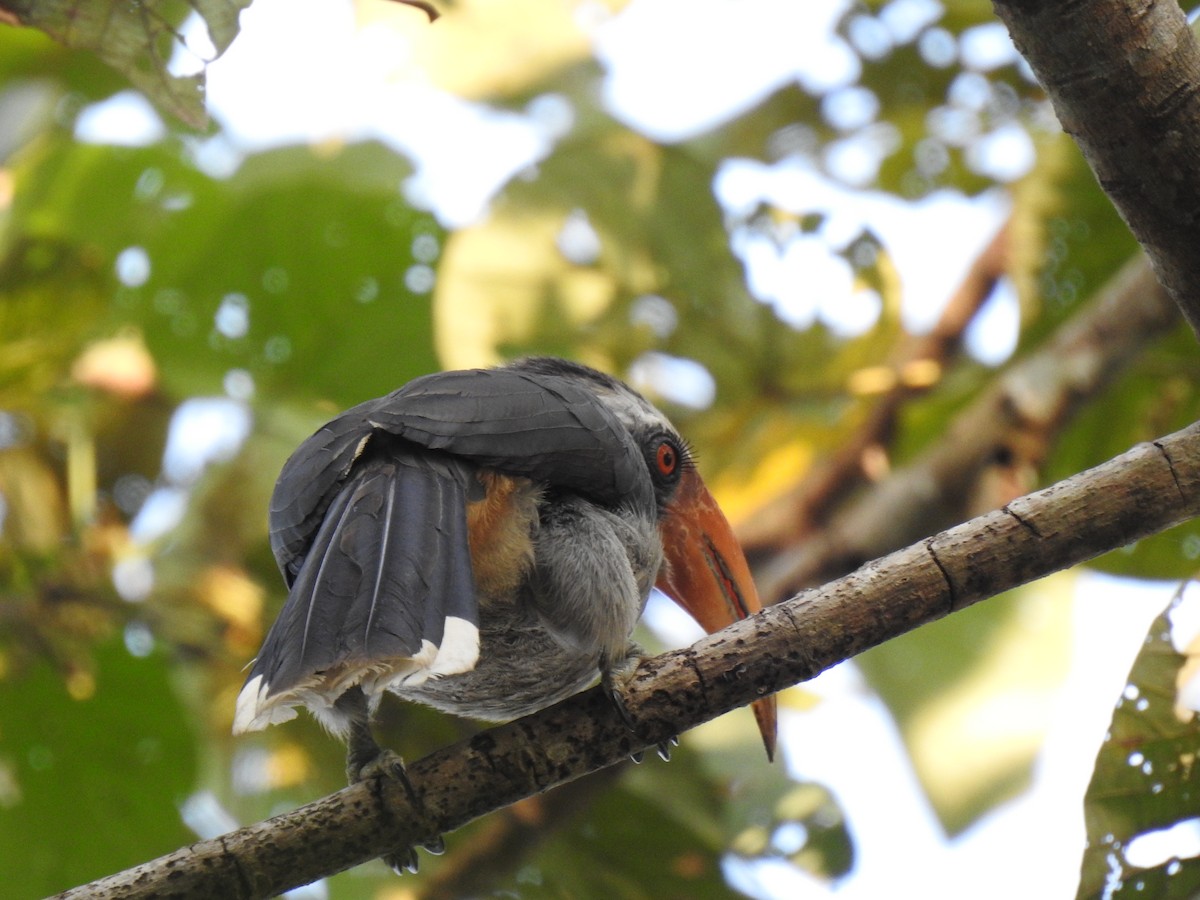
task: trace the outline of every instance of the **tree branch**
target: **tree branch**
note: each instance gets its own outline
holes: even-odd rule
[[[1176,0],[1081,0],[1069,3],[1044,3],[1037,0],[996,0],[994,7],[1052,101],[1063,128],[1076,140],[1098,181],[1145,250],[1157,275],[1196,332],[1200,335],[1200,255],[1200,153],[1200,49]]]
[[[1004,224],[976,257],[949,300],[933,328],[925,334],[911,335],[899,342],[887,364],[897,375],[894,385],[878,398],[860,426],[829,458],[818,463],[810,473],[755,512],[738,527],[738,537],[748,558],[753,562],[774,552],[785,552],[818,534],[836,510],[839,503],[865,480],[864,459],[873,448],[891,448],[897,423],[909,400],[934,388],[959,352],[966,329],[992,293],[997,282],[1007,270],[1010,240],[1008,223]],[[937,369],[937,378],[925,378],[916,386],[904,374],[920,367]]]
[[[1149,444],[1142,444],[1108,462],[874,562],[823,588],[811,590],[685,648],[643,661],[627,690],[626,706],[636,728],[636,738],[603,692],[593,689],[550,708],[433,753],[407,768],[414,795],[390,778],[357,784],[286,814],[192,846],[58,896],[65,898],[253,898],[270,896],[361,863],[402,845],[423,843],[521,799],[621,761],[627,756],[751,701],[804,680],[883,641],[983,599],[1125,545],[1200,514],[1200,428],[1198,424]]]
[[[986,391],[952,420],[943,437],[905,467],[898,469],[841,510],[824,529],[799,545],[782,542],[770,549],[760,544],[751,557],[760,593],[767,603],[787,598],[798,590],[826,581],[936,530],[965,520],[978,510],[979,486],[1000,459],[1035,466],[1077,410],[1104,390],[1149,343],[1164,336],[1179,325],[1178,310],[1158,283],[1142,255],[1126,265],[1106,286],[1036,351],[1009,366]],[[983,508],[993,508],[1021,491],[1015,490],[998,500],[987,498]]]

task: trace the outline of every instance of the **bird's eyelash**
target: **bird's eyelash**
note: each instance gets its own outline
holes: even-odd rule
[[[698,458],[692,444],[684,438],[678,438],[679,445],[680,465],[683,469],[691,470],[697,468]]]

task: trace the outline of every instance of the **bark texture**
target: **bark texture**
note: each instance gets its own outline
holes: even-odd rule
[[[996,0],[994,7],[1052,101],[1063,128],[1076,140],[1098,181],[1148,255],[1158,277],[1199,335],[1200,327],[1200,174],[1200,48],[1176,0],[1085,0],[1068,3],[1045,3],[1032,0]]]

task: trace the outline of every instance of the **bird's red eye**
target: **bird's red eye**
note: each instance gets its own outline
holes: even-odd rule
[[[673,475],[678,465],[678,454],[675,448],[670,442],[665,441],[659,444],[656,454],[656,461],[659,472],[665,476]]]

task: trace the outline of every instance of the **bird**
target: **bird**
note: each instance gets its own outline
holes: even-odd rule
[[[529,357],[502,366],[432,373],[342,412],[301,444],[285,462],[269,503],[269,543],[289,593],[237,697],[233,731],[241,734],[289,720],[304,706],[324,727],[348,742],[347,772],[351,782],[375,774],[388,755],[372,737],[371,722],[385,692],[459,716],[490,722],[515,720],[601,682],[620,706],[620,687],[643,655],[632,635],[654,586],[670,597],[711,633],[762,608],[745,557],[723,513],[700,477],[692,449],[660,411],[625,382],[591,367],[554,357]],[[752,704],[769,759],[774,754],[776,723],[774,696]]]

